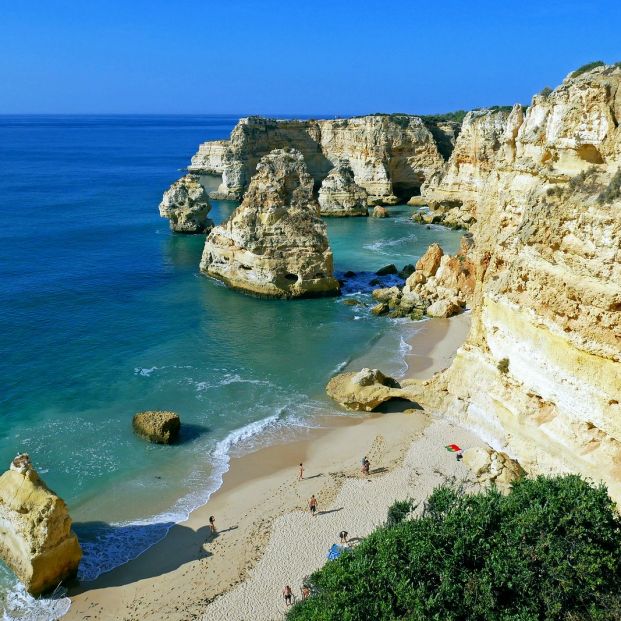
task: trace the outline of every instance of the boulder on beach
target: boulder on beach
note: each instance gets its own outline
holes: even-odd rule
[[[262,158],[258,164],[242,203],[224,224],[215,227],[207,237],[200,267],[204,273],[223,282],[232,288],[262,297],[285,299],[334,295],[339,292],[339,284],[333,275],[333,258],[328,239],[326,226],[320,216],[318,203],[313,193],[314,182],[307,170],[302,154],[295,150],[277,149]]]
[[[494,484],[502,491],[508,491],[512,483],[526,474],[521,467],[518,462],[512,459],[504,453],[496,451],[488,447],[475,447],[465,451],[463,455],[463,462],[473,473],[481,484]]]
[[[398,382],[392,378],[384,375],[380,370],[365,368],[357,372],[342,373],[331,378],[326,387],[326,391],[329,396],[347,409],[355,411],[372,411],[386,401],[396,398],[403,398],[408,399],[407,393],[403,390]]]
[[[37,473],[25,453],[15,458],[9,470],[0,477],[0,557],[15,574],[30,594],[36,596],[55,588],[64,581],[75,577],[82,553],[77,537],[71,529],[72,523],[65,502],[46,486]]]
[[[207,194],[195,175],[188,174],[173,183],[165,193],[159,206],[159,211],[161,216],[169,219],[171,231],[181,233],[204,233],[212,228],[213,222],[207,217],[211,207]]]
[[[168,411],[144,411],[134,415],[132,423],[135,432],[142,437],[152,442],[162,444],[172,444],[178,437],[181,425],[179,416],[176,413]]]

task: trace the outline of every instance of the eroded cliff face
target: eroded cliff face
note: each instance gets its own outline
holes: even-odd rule
[[[0,557],[9,566],[31,594],[38,595],[59,585],[63,580],[75,576],[82,553],[76,536],[71,529],[71,521],[64,501],[48,489],[28,461],[27,456],[23,455],[15,459],[10,469],[0,476]]]
[[[321,215],[337,217],[368,216],[368,192],[363,188],[355,183],[353,171],[346,160],[339,160],[336,165],[322,182],[318,197]]]
[[[255,117],[242,118],[232,132],[230,140],[203,143],[192,160],[191,171],[222,174],[222,183],[216,195],[220,198],[241,199],[247,187],[260,159],[275,148],[294,148],[302,154],[317,188],[340,159],[348,161],[353,171],[355,182],[366,190],[369,196],[369,204],[395,204],[418,193],[423,182],[444,165],[444,159],[431,131],[421,118],[408,115],[373,115],[364,117],[330,120],[278,120]],[[434,124],[434,131],[445,140],[440,147],[448,154],[451,143],[450,128]]]
[[[422,385],[420,399],[479,432],[494,449],[505,451],[531,473],[574,471],[605,482],[614,498],[621,503],[621,175],[615,173],[621,165],[621,68],[601,67],[575,78],[569,77],[552,94],[535,96],[526,113],[516,106],[503,122],[489,128],[489,138],[496,136],[497,149],[483,149],[475,131],[462,131],[444,179],[437,182],[434,192],[469,204],[473,214],[474,256],[476,279],[471,333],[449,369]],[[464,153],[478,154],[467,160]],[[470,135],[473,145],[465,144]]]
[[[339,285],[333,275],[333,261],[325,223],[321,220],[318,203],[313,193],[313,180],[307,170],[302,154],[295,150],[278,149],[262,158],[241,204],[224,223],[213,228],[206,240],[200,267],[203,272],[226,283],[229,287],[264,297],[288,298],[332,295],[338,293]]]

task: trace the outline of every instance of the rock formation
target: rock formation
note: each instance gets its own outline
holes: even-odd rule
[[[260,296],[286,298],[332,295],[338,293],[339,285],[333,275],[332,253],[330,249],[325,225],[319,216],[319,205],[313,194],[313,180],[307,170],[302,154],[297,151],[278,149],[261,159],[242,203],[225,223],[214,228],[207,237],[201,263],[201,271],[224,282],[230,287]]]
[[[192,160],[190,171],[222,174],[222,183],[217,193],[220,198],[241,199],[261,158],[276,148],[293,148],[302,153],[317,189],[340,159],[346,159],[350,164],[356,183],[367,191],[369,204],[395,204],[417,193],[425,180],[442,168],[445,160],[429,127],[433,128],[442,143],[442,149],[447,155],[451,145],[448,130],[433,122],[425,122],[419,117],[407,115],[373,115],[346,119],[326,120],[277,120],[255,117],[242,118],[231,133],[230,140],[204,143]]]
[[[388,314],[392,317],[409,317],[418,321],[425,313],[429,316],[446,318],[459,313],[472,299],[474,293],[476,268],[471,257],[472,251],[472,237],[466,234],[462,239],[458,253],[453,256],[445,255],[441,247],[437,244],[430,245],[425,253],[416,264],[415,269],[407,278],[405,284],[402,288],[395,286],[388,288],[374,290],[372,296],[383,305],[378,305],[371,310],[377,315]]]
[[[398,398],[407,398],[399,383],[392,378],[386,376],[377,369],[365,368],[355,373],[342,373],[333,377],[327,384],[326,391],[329,396],[347,409],[355,411],[372,411],[388,400]]]
[[[193,175],[187,175],[174,182],[164,194],[162,201],[159,206],[160,215],[169,219],[171,231],[182,233],[202,233],[211,229],[213,223],[207,216],[211,208],[207,194],[199,182],[197,177]]]
[[[505,454],[494,450],[488,447],[475,447],[465,451],[463,455],[463,462],[473,473],[479,482],[487,485],[492,484],[502,491],[509,492],[512,483],[525,475],[524,471],[518,463],[510,458]]]
[[[523,120],[523,107],[517,104],[512,110],[502,109],[488,109],[471,111],[467,114],[449,160],[444,170],[439,170],[428,179],[422,188],[425,204],[429,205],[431,214],[414,214],[414,220],[424,223],[442,223],[448,226],[467,228],[472,225],[475,215],[475,205],[489,174],[493,169],[498,159],[502,159],[512,147],[517,129]]]
[[[132,422],[133,429],[139,435],[152,442],[160,444],[172,444],[177,440],[181,425],[179,416],[176,413],[168,411],[144,411],[134,415]]]
[[[385,207],[379,206],[375,206],[372,212],[372,217],[377,218],[385,218],[389,217],[389,213],[387,209]]]
[[[335,167],[322,182],[318,199],[322,216],[368,216],[368,195],[366,190],[355,183],[353,171],[346,160],[339,160]]]
[[[77,538],[71,529],[71,521],[65,503],[44,484],[30,463],[28,456],[24,454],[15,458],[9,470],[0,477],[0,557],[17,576],[30,594],[38,595],[56,587],[65,580],[75,576],[82,554]]]
[[[464,152],[479,153],[468,162],[470,184],[455,181],[456,160],[449,162],[447,177],[438,181],[435,192],[467,204],[473,216],[475,286],[471,333],[449,369],[421,385],[419,396],[427,405],[477,431],[492,447],[517,459],[527,472],[547,473],[574,471],[607,484],[612,497],[621,502],[621,214],[621,127],[621,67],[605,66],[568,78],[552,92],[536,95],[526,113],[517,105],[508,116],[505,131],[493,131],[499,138],[498,148],[491,151],[465,145],[469,132],[463,130],[451,159],[458,160]]]

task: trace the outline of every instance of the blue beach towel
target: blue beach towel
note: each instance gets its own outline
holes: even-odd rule
[[[337,544],[333,544],[330,549],[327,556],[328,560],[333,560],[337,558],[344,552],[345,548]]]

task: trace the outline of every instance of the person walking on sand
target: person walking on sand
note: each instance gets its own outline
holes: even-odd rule
[[[304,476],[304,472],[303,463],[300,463],[299,466],[299,475],[298,480],[303,480]]]
[[[309,596],[310,595],[310,591],[309,587],[305,584],[304,584],[301,589],[301,597],[302,601],[306,600]]]
[[[309,508],[313,516],[316,516],[317,508],[317,500],[315,496],[316,495],[312,495],[309,501]]]
[[[341,545],[347,545],[348,543],[348,532],[343,530],[339,533],[340,541]]]
[[[212,534],[215,534],[216,532],[215,518],[213,515],[209,517],[209,524]]]
[[[290,586],[286,585],[283,590],[283,596],[285,603],[288,607],[292,605],[292,590]]]
[[[361,470],[364,476],[368,476],[370,472],[370,464],[369,460],[365,456]]]

